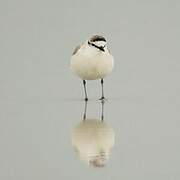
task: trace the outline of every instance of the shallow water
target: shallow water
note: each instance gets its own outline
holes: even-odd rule
[[[13,102],[7,102],[2,104],[1,121],[1,134],[0,138],[1,144],[1,176],[10,179],[13,177],[21,179],[39,178],[44,179],[65,177],[71,179],[75,177],[91,179],[92,177],[96,179],[100,178],[109,179],[107,178],[125,177],[130,179],[132,176],[140,178],[146,178],[157,177],[161,178],[178,176],[179,162],[178,151],[179,153],[179,121],[176,110],[171,104],[167,104],[162,107],[160,103],[156,105],[149,101],[145,102],[131,102],[128,98],[122,101],[108,100],[104,105],[104,121],[101,120],[101,102],[93,100],[89,102],[87,107],[86,118],[84,118],[84,107],[85,103],[82,101],[65,101]]]

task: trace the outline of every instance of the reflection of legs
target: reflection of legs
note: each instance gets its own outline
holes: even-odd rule
[[[101,102],[101,122],[105,121],[104,120],[104,103],[106,102],[102,101]]]
[[[105,80],[101,79],[101,83],[102,91],[102,95],[100,99],[100,100],[104,100],[105,99],[104,94],[104,88],[103,83],[104,85],[104,81]]]
[[[87,107],[87,101],[85,101],[84,112],[83,117],[83,121],[87,120],[86,119],[86,115]]]
[[[88,100],[86,87],[86,82],[87,81],[83,80],[83,83],[85,95],[85,101],[87,101]]]
[[[104,120],[104,107],[105,101],[101,101],[101,122],[105,121]],[[83,120],[84,122],[86,120],[87,108],[88,104],[87,106],[88,102],[86,101],[85,101],[84,109]]]

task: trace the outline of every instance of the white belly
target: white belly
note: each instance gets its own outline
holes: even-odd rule
[[[72,56],[71,61],[71,68],[81,79],[88,80],[92,80],[101,79],[103,78],[112,71],[113,67],[113,57],[108,53],[96,53],[92,55],[88,54],[79,53],[79,54]]]

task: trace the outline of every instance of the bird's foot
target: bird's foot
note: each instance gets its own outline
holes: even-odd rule
[[[106,99],[103,95],[99,100],[103,101],[102,102],[102,103],[105,102]]]

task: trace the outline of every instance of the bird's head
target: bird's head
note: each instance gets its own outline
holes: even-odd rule
[[[95,47],[95,48],[99,49],[99,50],[104,52],[107,44],[106,40],[103,36],[97,35],[93,35],[88,41],[88,45],[91,46]]]

